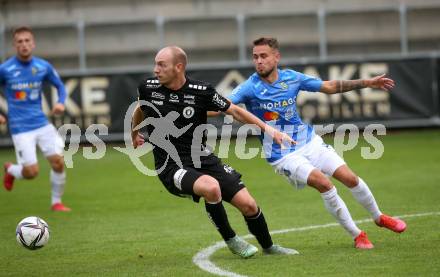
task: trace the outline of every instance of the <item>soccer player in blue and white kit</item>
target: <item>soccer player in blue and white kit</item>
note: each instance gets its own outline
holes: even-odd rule
[[[65,109],[64,104],[66,97],[65,87],[55,69],[46,61],[32,55],[35,44],[33,32],[29,27],[19,27],[13,31],[13,43],[16,50],[16,56],[10,58],[0,65],[0,84],[6,97],[8,105],[8,116],[9,127],[16,152],[17,164],[5,163],[4,167],[5,171],[3,182],[6,190],[12,190],[15,179],[34,179],[38,174],[39,170],[36,152],[37,145],[49,161],[51,168],[50,175],[52,198],[52,211],[71,211],[61,201],[66,179],[64,167],[63,152],[64,142],[53,125],[49,123],[42,109],[42,92],[43,84],[46,80],[58,89],[58,102],[53,106],[52,114],[62,114]],[[4,124],[8,121],[0,114],[0,124]]]
[[[282,131],[292,134],[292,138],[298,143],[287,150],[270,141],[263,141],[263,146],[267,160],[274,168],[276,172],[286,176],[289,181],[298,188],[302,188],[307,184],[320,192],[326,208],[352,237],[354,239],[356,248],[365,249],[373,248],[373,244],[368,240],[367,235],[356,226],[344,202],[338,195],[335,187],[327,176],[332,176],[349,188],[357,202],[361,204],[371,215],[377,225],[399,233],[407,229],[404,221],[383,214],[379,209],[374,197],[365,182],[355,174],[337,154],[331,146],[325,144],[320,136],[316,135],[312,126],[304,123],[301,119],[296,108],[296,98],[300,90],[314,92],[322,92],[328,94],[341,93],[356,89],[360,89],[368,87],[389,90],[394,87],[394,81],[381,75],[371,79],[361,80],[349,80],[325,81],[288,69],[283,70],[278,68],[280,57],[278,42],[275,38],[262,38],[254,41],[253,54],[253,60],[256,71],[249,79],[234,89],[229,98],[233,104],[244,103],[249,111],[267,123],[275,125]]]

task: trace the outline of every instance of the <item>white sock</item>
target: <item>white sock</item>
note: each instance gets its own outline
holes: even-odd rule
[[[352,218],[343,200],[338,196],[337,192],[336,187],[334,187],[327,192],[321,193],[321,197],[323,198],[325,206],[327,209],[337,220],[343,227],[352,237],[353,239],[357,237],[362,231],[357,227]]]
[[[359,181],[358,185],[350,189],[352,193],[352,194],[357,201],[359,203],[370,213],[374,220],[377,220],[380,216],[382,214],[379,209],[375,199],[368,187],[366,183],[360,178],[359,177]]]
[[[61,202],[61,198],[64,192],[65,181],[66,177],[65,171],[61,172],[63,173],[58,173],[51,169],[50,174],[51,187],[52,199],[51,197],[52,204],[59,203]]]
[[[21,179],[23,178],[22,173],[23,167],[22,165],[14,164],[8,168],[7,172],[14,176],[17,179]]]

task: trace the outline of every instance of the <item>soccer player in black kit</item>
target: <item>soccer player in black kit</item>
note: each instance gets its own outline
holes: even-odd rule
[[[160,50],[155,57],[154,73],[156,77],[147,79],[138,86],[139,103],[133,115],[132,124],[132,138],[134,147],[142,145],[145,140],[138,130],[146,125],[149,141],[153,146],[153,152],[156,170],[159,178],[169,192],[178,196],[189,196],[197,203],[202,196],[209,217],[215,225],[232,253],[236,254],[243,258],[251,257],[258,251],[256,247],[237,236],[230,225],[222,201],[228,202],[237,208],[243,215],[249,230],[256,238],[262,247],[265,254],[299,254],[296,250],[282,247],[273,243],[263,213],[240,179],[241,175],[231,167],[222,163],[219,159],[206,148],[206,135],[203,131],[207,118],[207,111],[223,111],[241,122],[255,124],[263,131],[269,134],[278,143],[295,143],[289,136],[274,129],[243,109],[233,104],[217,93],[210,84],[188,78],[185,73],[187,61],[187,57],[184,51],[176,46],[169,46]]]

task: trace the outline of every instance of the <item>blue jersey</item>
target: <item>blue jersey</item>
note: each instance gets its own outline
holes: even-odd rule
[[[42,91],[44,81],[48,81],[58,89],[58,103],[64,104],[66,96],[66,92],[63,84],[59,76],[53,67],[46,61],[37,57],[33,57],[29,62],[20,61],[15,55],[3,63],[0,67],[0,84],[6,97],[8,105],[8,121],[11,134],[16,134],[33,130],[47,125],[48,121],[42,110]]]
[[[289,134],[298,143],[289,148],[283,149],[271,139],[265,139],[263,134],[259,137],[262,141],[266,158],[269,163],[273,163],[287,154],[295,151],[310,141],[315,134],[313,127],[303,122],[298,114],[296,106],[296,99],[300,90],[316,92],[321,88],[322,82],[321,80],[289,69],[283,70],[278,69],[279,78],[274,83],[270,84],[262,80],[256,72],[250,78],[234,89],[229,97],[232,103],[237,104],[244,103],[248,111],[252,113],[263,121],[279,130]]]

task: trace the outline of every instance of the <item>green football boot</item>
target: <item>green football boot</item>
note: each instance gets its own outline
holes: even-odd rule
[[[258,252],[258,248],[247,242],[238,236],[236,236],[226,241],[226,245],[227,245],[231,252],[243,258],[249,258],[256,254]]]

